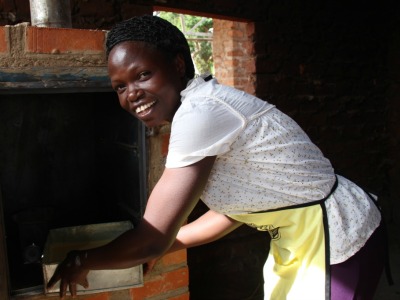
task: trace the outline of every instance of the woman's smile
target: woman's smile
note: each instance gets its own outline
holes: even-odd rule
[[[153,106],[156,102],[157,101],[153,101],[150,103],[142,105],[136,109],[136,113],[138,114],[142,112],[144,113],[142,114],[145,114],[150,111],[148,109]]]

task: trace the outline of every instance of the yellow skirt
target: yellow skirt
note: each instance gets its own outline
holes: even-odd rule
[[[263,231],[268,231],[271,236],[271,244],[269,258],[264,267],[264,287],[265,299],[276,300],[319,300],[330,299],[329,262],[329,240],[325,206],[322,200],[306,206],[288,208],[265,212],[240,215],[228,215],[232,218]]]

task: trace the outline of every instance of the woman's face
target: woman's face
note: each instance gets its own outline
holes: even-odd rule
[[[186,87],[185,75],[185,64],[181,54],[171,61],[162,53],[143,42],[133,42],[129,41],[120,43],[113,48],[109,54],[108,63],[108,71],[112,86],[117,93],[121,107],[144,123],[147,127],[151,127],[163,125],[171,122],[175,113],[180,105],[180,92]]]

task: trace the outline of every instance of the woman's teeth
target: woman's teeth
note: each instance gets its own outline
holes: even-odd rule
[[[136,113],[139,113],[152,106],[155,102],[155,101],[152,102],[141,106],[136,109]]]

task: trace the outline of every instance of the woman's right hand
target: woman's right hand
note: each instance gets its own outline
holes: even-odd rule
[[[89,284],[87,280],[87,275],[90,270],[85,268],[82,263],[85,255],[82,251],[70,251],[64,261],[60,263],[57,267],[55,272],[50,280],[47,285],[48,289],[52,288],[59,280],[60,282],[60,290],[59,295],[62,300],[65,296],[68,289],[74,299],[77,295],[77,283],[85,288],[88,288]]]

